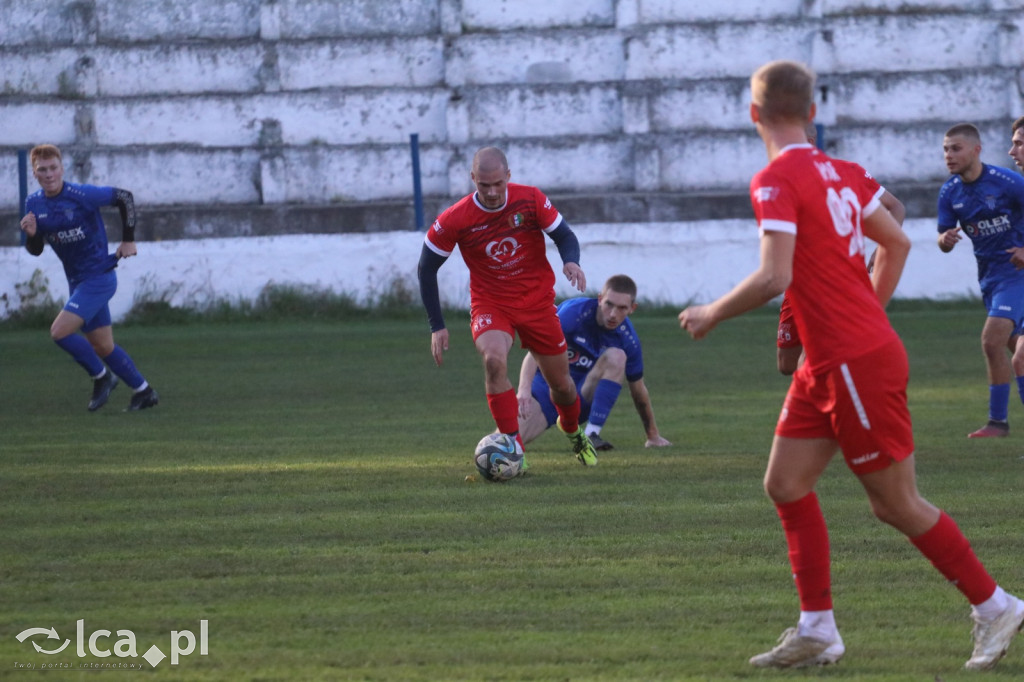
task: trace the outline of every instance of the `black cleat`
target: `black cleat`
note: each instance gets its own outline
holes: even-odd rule
[[[159,403],[159,394],[150,386],[143,390],[133,393],[128,409],[128,411],[136,411],[153,407]]]
[[[610,443],[601,438],[599,434],[591,434],[589,438],[596,451],[608,451],[612,450],[614,446]]]
[[[118,379],[113,373],[108,370],[102,377],[94,380],[94,385],[92,397],[88,404],[88,409],[90,412],[98,410],[107,403],[111,393],[118,383]]]

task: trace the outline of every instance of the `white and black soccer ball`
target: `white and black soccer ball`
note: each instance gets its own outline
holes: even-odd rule
[[[474,461],[479,472],[486,480],[498,482],[507,481],[519,475],[522,469],[523,454],[515,439],[507,434],[499,433],[492,433],[483,437],[475,448]]]

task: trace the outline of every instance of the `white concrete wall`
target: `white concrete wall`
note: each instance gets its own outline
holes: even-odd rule
[[[1004,164],[1008,123],[1024,110],[1024,0],[734,0],[724,3],[672,0],[235,0],[205,4],[182,0],[5,0],[0,32],[0,178],[0,211],[17,209],[15,150],[48,140],[64,146],[78,162],[76,180],[121,184],[133,190],[140,205],[332,203],[411,200],[410,133],[418,133],[424,157],[424,192],[450,198],[466,191],[466,161],[477,146],[495,142],[508,148],[517,179],[541,184],[548,193],[741,192],[762,159],[746,114],[746,80],[751,70],[768,59],[786,57],[807,61],[821,74],[820,120],[828,126],[829,152],[862,162],[887,183],[940,183],[946,173],[940,157],[941,132],[961,119],[980,123],[985,133],[986,161]]]
[[[255,301],[266,284],[293,285],[349,294],[363,303],[389,291],[394,281],[401,281],[408,291],[417,292],[416,267],[423,241],[422,232],[404,231],[367,234],[281,236],[140,243],[139,256],[122,262],[118,269],[119,289],[110,305],[115,319],[123,318],[136,300],[163,300],[175,306],[200,307],[215,301]],[[757,266],[759,253],[757,229],[753,219],[689,223],[585,224],[576,226],[589,290],[596,292],[607,277],[619,273],[629,274],[637,281],[643,301],[681,305],[691,302],[707,302],[729,290]],[[967,242],[947,255],[938,251],[935,221],[920,218],[904,224],[913,246],[896,298],[950,298],[979,297],[974,256]],[[66,282],[59,261],[48,248],[41,257],[33,257],[22,248],[0,247],[0,319],[22,305],[16,285],[28,282],[39,269],[55,299],[67,300]],[[457,251],[439,271],[439,284],[443,300],[454,307],[468,308],[468,271]],[[557,275],[556,291],[565,298],[577,294],[562,276],[557,249],[549,243],[548,257]]]

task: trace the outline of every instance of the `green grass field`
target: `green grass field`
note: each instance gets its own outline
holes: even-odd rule
[[[39,330],[0,329],[0,679],[38,679],[21,666],[69,665],[47,677],[74,680],[117,675],[81,666],[134,664],[165,680],[744,680],[752,679],[933,680],[980,679],[960,669],[972,649],[967,604],[898,533],[873,520],[858,484],[840,460],[833,463],[818,489],[831,529],[837,614],[848,652],[839,666],[811,671],[758,671],[746,663],[796,620],[798,607],[777,517],[760,486],[772,429],[788,381],[774,370],[775,315],[766,310],[726,323],[701,343],[682,335],[672,313],[639,313],[633,318],[644,341],[648,382],[661,431],[675,447],[645,451],[639,421],[625,392],[603,435],[617,446],[592,470],[578,465],[560,433],[548,432],[530,448],[530,474],[508,484],[469,483],[472,447],[493,426],[484,402],[482,371],[463,318],[450,320],[454,339],[443,368],[433,367],[424,320],[412,318],[120,327],[116,336],[163,396],[160,407],[144,413],[125,413],[129,392],[120,386],[102,412],[86,413],[90,382]],[[976,442],[964,437],[986,417],[987,388],[978,339],[984,315],[978,303],[930,305],[897,302],[890,313],[912,356],[910,399],[917,434],[919,484],[925,496],[953,514],[997,579],[1010,590],[1024,594],[1021,495],[1024,490],[1024,411],[1014,396],[1011,438]],[[208,622],[208,649],[151,667],[141,656],[151,647],[187,649],[187,631],[199,637],[201,620]],[[1024,641],[1019,641],[989,679],[1024,679]],[[15,638],[26,629],[53,627],[60,636]],[[85,657],[77,655],[77,621],[83,621]]]

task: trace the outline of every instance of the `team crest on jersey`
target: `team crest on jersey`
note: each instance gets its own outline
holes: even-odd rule
[[[521,227],[525,222],[525,218],[522,214],[517,212],[509,216],[508,221],[510,227],[517,228]]]
[[[997,200],[995,196],[987,195],[984,200],[987,207],[991,210],[995,210]]]
[[[487,256],[500,263],[513,258],[521,246],[515,238],[511,237],[506,237],[500,240],[491,242],[485,248]]]
[[[476,316],[473,320],[472,328],[474,333],[479,333],[486,330],[488,328],[494,323],[490,314],[481,314]]]

